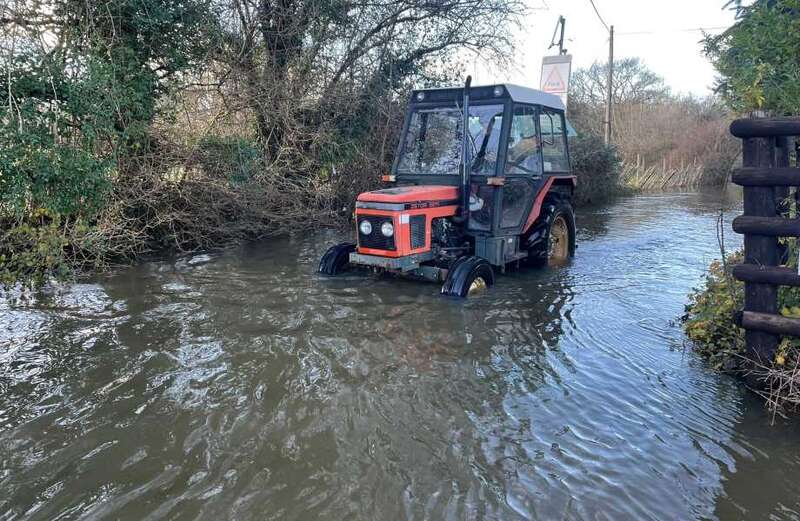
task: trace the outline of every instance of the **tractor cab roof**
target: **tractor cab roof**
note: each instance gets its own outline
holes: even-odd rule
[[[515,102],[538,105],[559,110],[565,110],[563,102],[558,96],[530,88],[507,83],[483,86],[474,86],[470,88],[470,100],[474,102],[494,100],[505,100],[510,99]],[[411,104],[433,103],[440,102],[448,103],[453,102],[459,103],[463,97],[463,87],[454,87],[450,88],[442,88],[413,90],[411,98]]]

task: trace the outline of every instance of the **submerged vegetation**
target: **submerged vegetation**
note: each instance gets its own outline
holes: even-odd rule
[[[602,138],[590,133],[583,133],[571,139],[569,144],[573,171],[578,177],[578,182],[574,196],[575,204],[580,205],[598,202],[618,193],[622,190],[620,182],[621,161],[616,147],[604,144]]]
[[[721,260],[712,262],[706,275],[703,287],[696,290],[690,295],[684,318],[684,326],[688,337],[696,351],[708,359],[715,369],[734,371],[742,367],[744,351],[744,331],[734,325],[733,320],[736,312],[741,309],[743,302],[743,284],[735,280],[731,273],[731,266],[742,261],[742,253],[734,253]]]

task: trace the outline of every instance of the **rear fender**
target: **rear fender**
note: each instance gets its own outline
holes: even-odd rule
[[[544,184],[536,196],[533,206],[523,229],[523,235],[530,233],[534,226],[538,221],[547,196],[552,193],[560,193],[569,198],[577,182],[575,175],[563,175],[561,176],[550,176],[545,180]]]

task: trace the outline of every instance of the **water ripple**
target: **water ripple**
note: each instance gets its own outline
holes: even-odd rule
[[[667,194],[622,199],[612,206],[580,211],[579,250],[574,263],[561,269],[508,272],[485,296],[465,302],[439,298],[436,286],[368,275],[321,279],[314,269],[325,244],[338,240],[334,233],[275,240],[233,251],[138,265],[97,281],[57,288],[26,302],[5,300],[0,310],[0,519],[512,519],[798,519],[800,463],[795,446],[798,425],[787,421],[772,427],[760,404],[729,379],[712,372],[682,346],[683,336],[676,323],[687,293],[716,253],[713,222],[723,201],[714,195]]]

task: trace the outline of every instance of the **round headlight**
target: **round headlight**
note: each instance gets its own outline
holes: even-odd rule
[[[416,95],[417,100],[419,101],[423,101],[425,98],[425,93],[423,92],[418,92]]]
[[[504,91],[502,86],[495,86],[494,90],[493,91],[494,96],[498,97],[502,96]]]
[[[393,226],[391,222],[384,222],[381,227],[381,233],[386,237],[390,237],[393,235],[394,231]]]
[[[371,223],[367,220],[362,220],[359,225],[359,229],[362,234],[364,235],[368,235],[372,233],[372,227]]]

